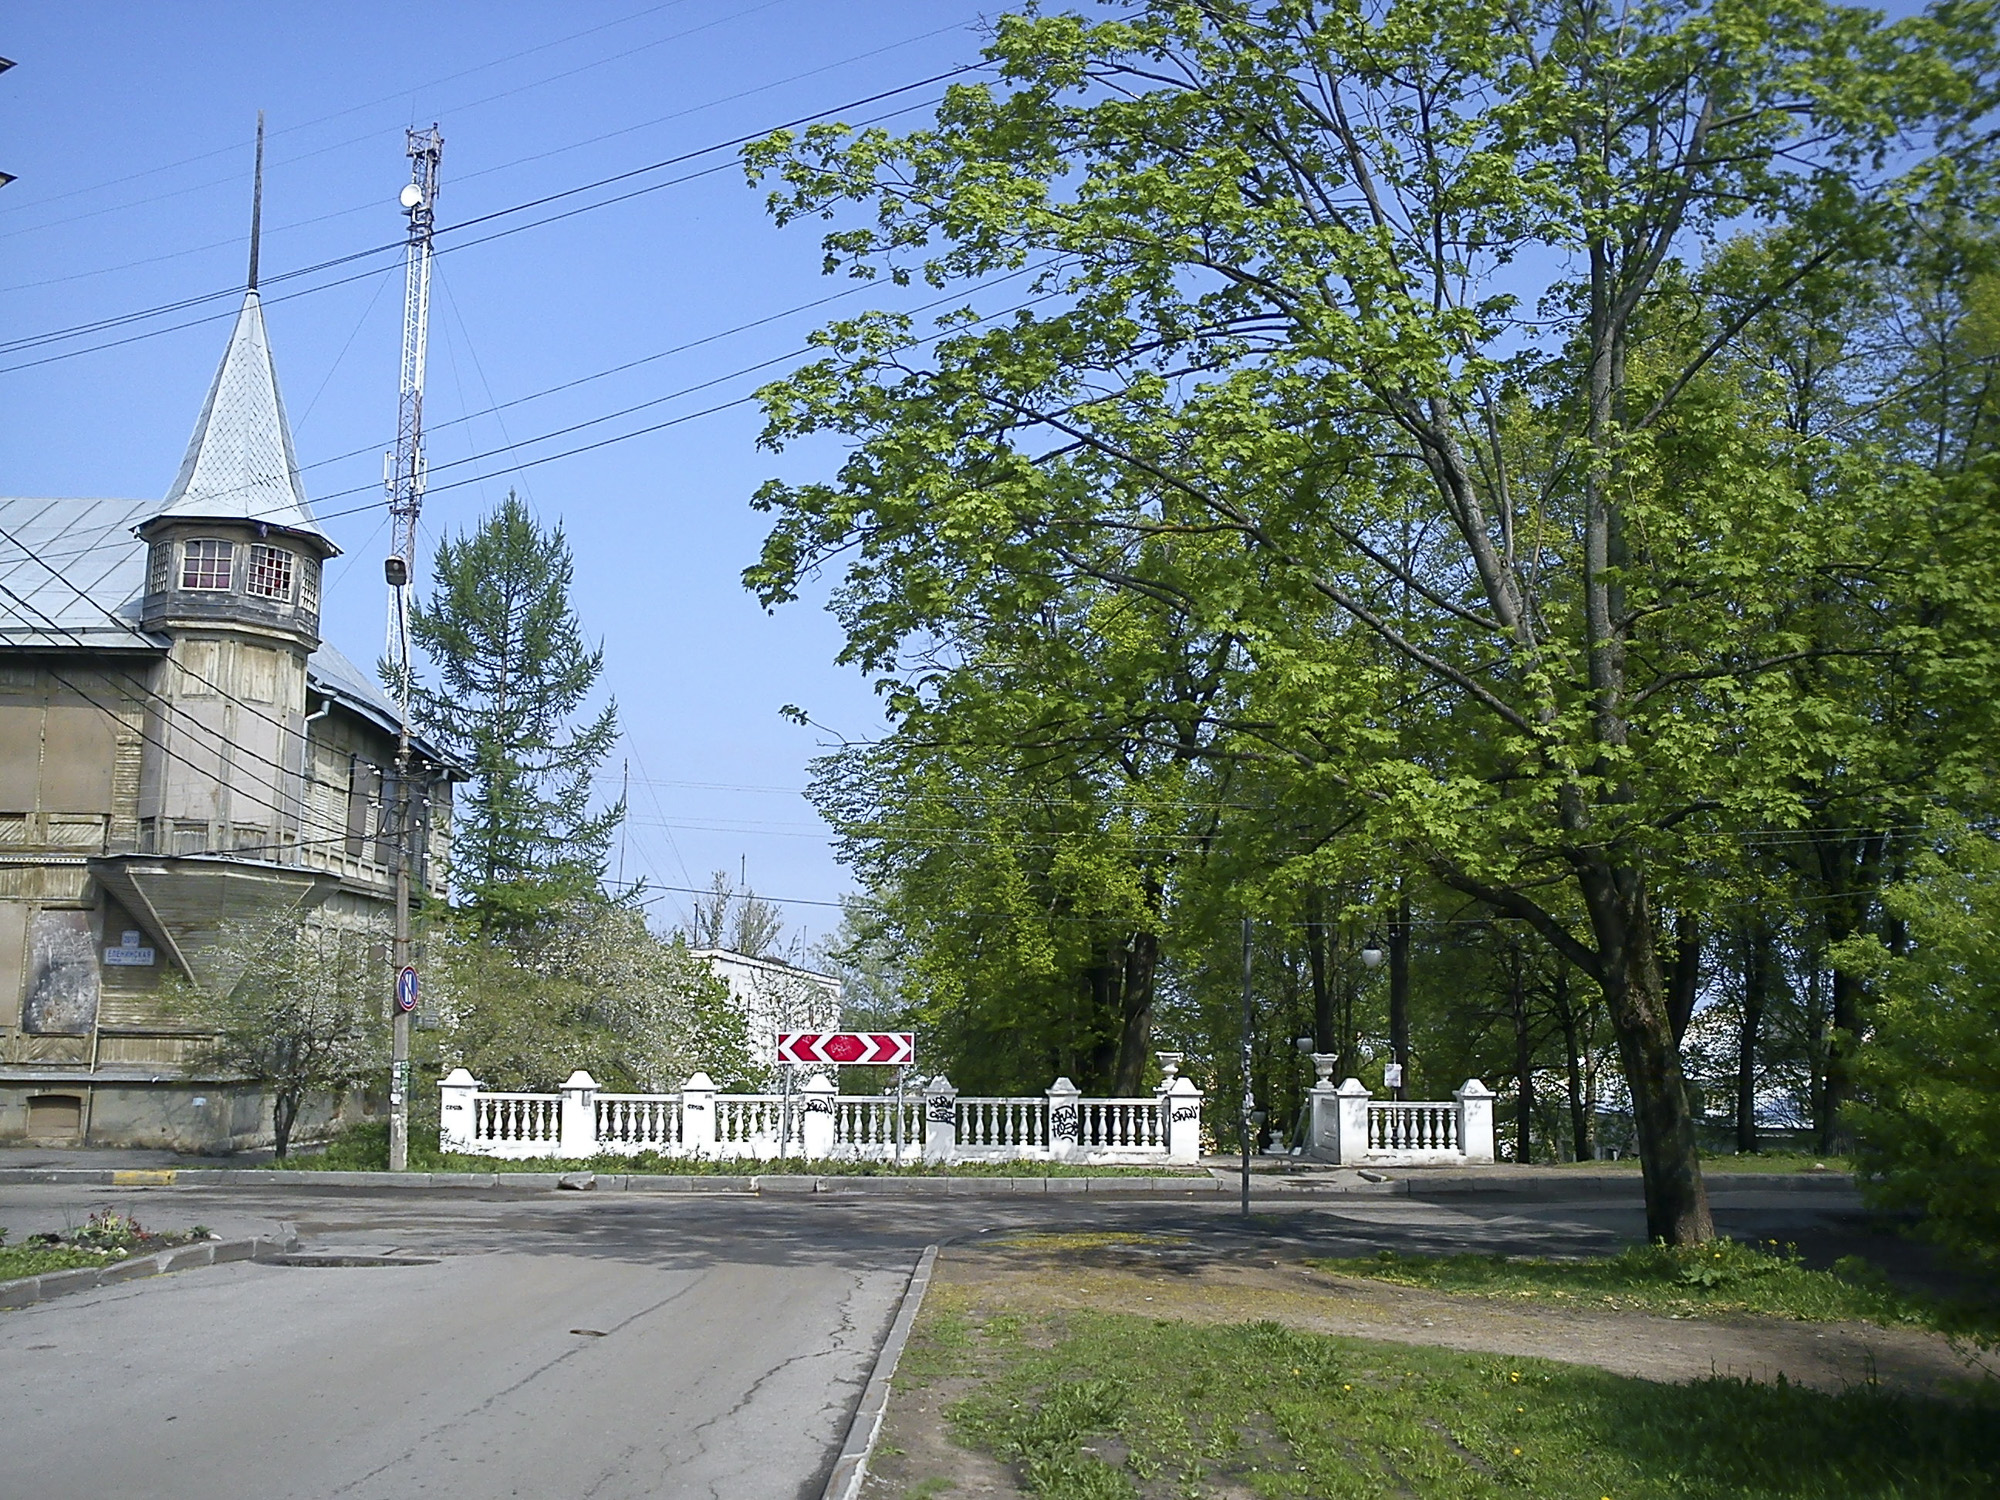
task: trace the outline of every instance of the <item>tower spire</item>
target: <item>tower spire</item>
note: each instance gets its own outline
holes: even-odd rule
[[[260,109],[257,118],[252,218],[251,222],[247,290],[254,292],[258,289],[263,160],[264,148],[264,112]]]

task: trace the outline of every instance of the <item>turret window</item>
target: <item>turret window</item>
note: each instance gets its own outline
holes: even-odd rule
[[[253,543],[250,548],[247,587],[252,595],[289,602],[293,591],[294,557],[291,552],[282,548]]]
[[[147,593],[158,594],[165,592],[170,584],[172,569],[172,545],[167,542],[157,542],[152,545],[149,552]]]
[[[308,613],[317,613],[319,606],[321,564],[307,556],[301,560],[299,569],[300,589],[300,609]]]
[[[189,590],[228,591],[232,584],[233,543],[220,540],[190,540],[184,544],[181,588]]]

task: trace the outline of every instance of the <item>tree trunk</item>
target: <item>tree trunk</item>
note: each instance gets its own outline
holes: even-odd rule
[[[1399,894],[1395,914],[1389,925],[1389,1024],[1391,1052],[1403,1080],[1392,1093],[1397,1100],[1406,1100],[1413,1081],[1410,1074],[1410,972],[1411,906],[1408,896]]]
[[[1133,1097],[1142,1093],[1146,1062],[1152,1042],[1159,940],[1154,932],[1135,933],[1127,945],[1122,988],[1122,1024],[1113,1090],[1116,1096]]]
[[[1736,1116],[1737,1151],[1741,1154],[1755,1154],[1760,1150],[1756,1119],[1757,1066],[1762,1019],[1766,1008],[1772,971],[1774,938],[1768,926],[1760,921],[1751,925],[1744,934],[1743,1002],[1739,1035]]]
[[[1305,939],[1313,1002],[1315,1049],[1322,1054],[1338,1051],[1336,1015],[1326,947],[1326,932],[1323,920],[1321,895],[1317,889],[1309,888],[1305,896]]]
[[[1669,993],[1670,1019],[1675,1045],[1679,1045],[1685,1037],[1699,993],[1701,944],[1697,917],[1692,911],[1680,910],[1674,917],[1675,946]]]
[[[1584,866],[1580,885],[1596,936],[1605,998],[1630,1093],[1645,1193],[1648,1238],[1674,1245],[1693,1245],[1713,1240],[1715,1232],[1699,1162],[1695,1127],[1654,945],[1651,915],[1639,871],[1593,860]]]
[[[1820,1131],[1819,1151],[1831,1154],[1844,1153],[1851,1144],[1852,1134],[1846,1123],[1846,1111],[1853,1098],[1853,1062],[1861,1028],[1863,990],[1861,977],[1836,964],[1831,970],[1831,1030],[1828,1035],[1825,1095]]]
[[[1114,947],[1108,941],[1082,975],[1089,1015],[1087,1052],[1080,1059],[1077,1081],[1088,1094],[1107,1089],[1117,1067],[1123,1027],[1121,998],[1123,965]]]
[[[1578,1161],[1594,1159],[1594,1143],[1590,1117],[1591,1109],[1585,1088],[1580,1020],[1572,1004],[1567,960],[1558,954],[1552,986],[1553,1001],[1565,1043],[1567,1100],[1571,1124],[1573,1156]]]
[[[1522,956],[1518,946],[1509,944],[1509,995],[1515,1045],[1515,1069],[1517,1078],[1515,1162],[1525,1164],[1532,1160],[1532,1128],[1534,1104],[1533,1058]]]
[[[293,1090],[281,1089],[273,1094],[274,1155],[280,1159],[287,1157],[292,1133],[302,1100],[302,1093]]]

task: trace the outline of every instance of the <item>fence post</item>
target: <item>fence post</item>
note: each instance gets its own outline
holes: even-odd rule
[[[578,1069],[563,1084],[558,1150],[555,1154],[565,1158],[588,1158],[597,1154],[595,1106],[598,1084],[587,1071]]]
[[[1349,1077],[1339,1086],[1335,1096],[1337,1127],[1336,1125],[1335,1162],[1352,1166],[1364,1158],[1368,1150],[1368,1112],[1371,1092],[1357,1078]]]
[[[930,1080],[924,1087],[924,1116],[923,1159],[926,1164],[950,1164],[956,1158],[956,1089],[945,1075],[940,1074]]]
[[[1339,1162],[1338,1113],[1338,1091],[1331,1079],[1331,1073],[1338,1060],[1338,1054],[1316,1053],[1310,1054],[1317,1078],[1309,1093],[1309,1131],[1306,1145],[1307,1153],[1315,1158],[1332,1162]]]
[[[1079,1100],[1081,1090],[1066,1076],[1057,1079],[1047,1091],[1048,1106],[1048,1137],[1050,1160],[1060,1162],[1081,1160],[1082,1153]]]
[[[481,1084],[462,1066],[452,1070],[440,1083],[440,1151],[452,1153],[470,1154],[476,1150],[476,1122],[474,1110],[474,1097]]]
[[[809,1161],[824,1161],[833,1155],[835,1128],[835,1104],[838,1086],[830,1079],[821,1074],[808,1082],[799,1093],[801,1104],[800,1133],[802,1156]]]
[[[718,1136],[715,1103],[717,1088],[706,1073],[698,1071],[686,1080],[681,1091],[682,1131],[682,1152],[686,1155],[701,1159],[715,1154]]]
[[[1459,1134],[1460,1148],[1467,1164],[1492,1164],[1495,1160],[1493,1093],[1480,1080],[1473,1078],[1466,1081],[1454,1094],[1459,1110]]]
[[[1164,1090],[1162,1104],[1167,1114],[1165,1134],[1169,1161],[1176,1163],[1195,1164],[1200,1160],[1202,1094],[1192,1080],[1184,1077],[1174,1077]]]

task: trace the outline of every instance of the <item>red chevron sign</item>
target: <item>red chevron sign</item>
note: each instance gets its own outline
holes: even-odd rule
[[[824,1065],[876,1064],[898,1066],[908,1065],[914,1061],[914,1033],[844,1033],[780,1032],[777,1038],[777,1061],[782,1063]]]

